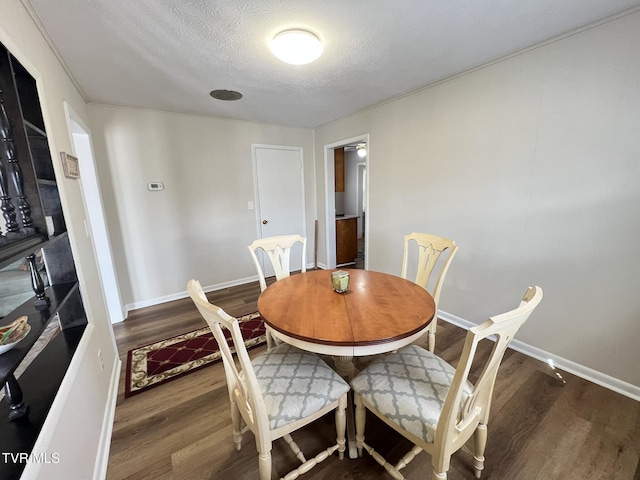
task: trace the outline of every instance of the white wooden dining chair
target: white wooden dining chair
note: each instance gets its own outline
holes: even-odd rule
[[[272,471],[271,451],[273,440],[284,438],[302,465],[282,477],[287,480],[296,478],[327,458],[337,450],[341,460],[344,456],[346,420],[345,413],[349,385],[322,360],[318,356],[283,343],[252,360],[249,358],[237,320],[208,301],[198,281],[193,279],[188,282],[187,290],[198,310],[208,324],[219,346],[225,371],[230,401],[234,441],[238,451],[241,447],[242,434],[248,430],[253,431],[259,456],[259,466],[260,480],[270,480]],[[335,410],[336,443],[307,460],[294,441],[290,434],[332,411]],[[225,330],[230,332],[231,346],[225,336]],[[239,369],[233,358],[234,351],[237,356]]]
[[[435,348],[435,340],[437,325],[437,316],[439,300],[443,284],[450,265],[458,249],[455,241],[434,235],[416,232],[404,236],[404,250],[401,274],[402,278],[409,279],[409,272],[415,270],[415,277],[413,281],[427,290],[433,297],[436,308],[436,314],[428,329],[428,343],[429,351],[434,352]],[[417,262],[414,268],[410,268],[409,263],[410,253],[417,250]]]
[[[257,251],[262,250],[270,261],[275,274],[276,281],[290,276],[291,271],[290,269],[291,251],[295,244],[301,244],[301,256],[300,260],[301,272],[306,272],[306,238],[300,235],[294,234],[269,237],[255,240],[248,247],[256,268],[258,275],[261,292],[267,288],[266,279]],[[266,329],[267,348],[271,349],[276,343],[270,331],[268,325]]]
[[[356,443],[359,455],[365,450],[396,479],[405,478],[400,471],[419,453],[424,450],[432,456],[433,479],[446,480],[452,454],[464,446],[470,438],[474,436],[474,475],[479,479],[484,466],[484,454],[487,438],[487,425],[495,379],[505,351],[511,340],[542,299],[543,293],[539,287],[529,287],[517,309],[490,318],[483,323],[469,330],[457,368],[453,367],[434,354],[414,344],[403,348],[394,353],[375,360],[351,381],[356,405]],[[412,442],[414,446],[395,466],[390,464],[364,440],[366,409],[370,410],[387,424]],[[475,384],[471,384],[468,379],[478,344],[482,340],[495,335],[495,344]]]

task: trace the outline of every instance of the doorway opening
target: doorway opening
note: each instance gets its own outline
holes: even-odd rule
[[[110,321],[113,324],[123,321],[127,315],[123,307],[105,215],[89,129],[71,108],[65,103],[65,109],[75,155],[79,160],[81,191],[86,211],[91,213],[86,224],[87,232],[91,238],[98,264],[103,293]]]
[[[368,250],[368,230],[369,222],[367,212],[368,205],[369,179],[368,170],[370,151],[369,133],[341,140],[324,146],[325,174],[326,267],[330,269],[343,266],[350,268],[368,268],[367,254]],[[362,145],[367,146],[364,155],[360,152]]]

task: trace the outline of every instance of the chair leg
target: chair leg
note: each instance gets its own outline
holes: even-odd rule
[[[231,411],[233,434],[234,441],[237,451],[241,450],[242,436],[242,419],[236,403],[232,401],[231,406]]]
[[[364,434],[365,430],[366,416],[366,409],[360,396],[358,395],[354,395],[355,405],[356,405],[355,412],[356,441],[357,451],[358,449],[358,457],[362,457],[363,455]]]
[[[429,332],[428,335],[428,348],[431,353],[434,353],[435,347],[435,333],[433,332]]]
[[[270,332],[269,327],[267,327],[265,333],[266,340],[267,344],[267,350],[269,351],[275,346],[275,342]]]
[[[479,424],[475,432],[474,437],[474,463],[475,477],[479,479],[484,468],[484,463],[485,459],[484,454],[485,449],[487,440],[487,424]]]
[[[290,448],[295,455],[302,464],[306,462],[307,460],[302,452],[299,447],[293,439],[290,434],[286,434],[281,438],[283,438]]]
[[[437,452],[432,453],[432,479],[443,480],[447,480],[447,473],[450,467],[451,454],[446,454],[441,450]]]
[[[434,466],[433,471],[432,479],[436,480],[447,480],[447,472],[438,472]]]
[[[344,453],[346,449],[346,441],[345,437],[346,427],[346,416],[345,412],[347,405],[347,393],[340,398],[338,407],[335,412],[335,419],[337,439],[338,449],[338,454],[340,460],[344,459]]]
[[[259,470],[260,480],[271,480],[272,464],[272,459],[271,455],[270,446],[268,452],[259,452]]]

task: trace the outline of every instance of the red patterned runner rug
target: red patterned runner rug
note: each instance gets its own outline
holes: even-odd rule
[[[130,350],[127,356],[125,398],[141,392],[218,361],[221,357],[218,346],[209,328],[206,327]],[[257,312],[237,318],[247,349],[266,343],[265,328],[260,316]]]

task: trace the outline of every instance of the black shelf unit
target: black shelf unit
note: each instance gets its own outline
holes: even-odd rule
[[[9,414],[9,405],[4,401],[0,403],[0,419],[2,434],[0,438],[0,451],[17,456],[24,452],[31,452],[49,412],[60,385],[66,373],[72,358],[85,330],[84,325],[64,330],[54,337],[20,377],[20,382],[25,398],[31,398],[29,415],[14,422],[10,422],[6,419]],[[0,478],[7,480],[19,479],[25,466],[23,462],[0,462]]]
[[[4,46],[0,44],[0,167],[0,200],[2,207],[0,230],[0,289],[3,285],[5,269],[33,255],[41,256],[44,270],[32,266],[26,273],[33,297],[14,308],[0,320],[0,326],[8,324],[22,316],[27,316],[31,329],[28,335],[10,351],[0,355],[0,385],[5,385],[6,395],[0,403],[0,450],[9,453],[30,453],[36,440],[87,325],[87,321],[63,213],[53,162],[59,158],[51,152],[38,96],[36,81]],[[36,350],[31,350],[48,325],[54,321],[60,324],[60,332],[34,357]],[[24,467],[24,463],[0,462],[0,478],[18,478]],[[16,380],[14,373],[21,364],[23,372]],[[46,289],[40,280],[43,276],[49,285]],[[29,359],[30,364],[21,363]]]
[[[25,257],[31,253],[37,250],[49,240],[44,236],[37,235],[20,240],[4,246],[0,250],[0,270],[12,263]]]
[[[32,299],[26,302],[12,312],[11,317],[15,319],[23,315],[28,316],[31,330],[27,336],[15,347],[1,356],[2,360],[0,363],[0,384],[4,384],[7,379],[15,370],[29,352],[44,330],[52,320],[56,318],[61,308],[65,306],[67,300],[78,288],[77,283],[68,283],[45,288],[45,291],[51,303],[48,309],[44,310],[39,310],[34,307]]]

